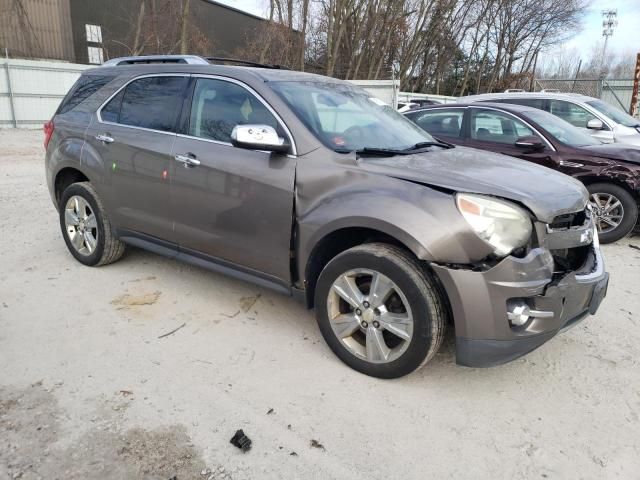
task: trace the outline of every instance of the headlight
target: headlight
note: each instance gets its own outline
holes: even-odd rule
[[[490,244],[494,249],[494,253],[499,256],[506,256],[516,248],[523,246],[529,241],[532,231],[532,224],[528,215],[523,209],[512,203],[485,196],[468,194],[456,194],[457,207],[463,216],[480,238]]]

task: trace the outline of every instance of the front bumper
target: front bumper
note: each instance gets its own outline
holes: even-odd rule
[[[524,259],[509,256],[489,270],[483,271],[433,264],[432,266],[445,288],[451,305],[456,331],[456,362],[461,365],[476,367],[488,367],[508,362],[530,352],[549,340],[559,332],[574,325],[590,314],[594,314],[606,293],[608,277],[597,239],[590,246],[583,265],[576,271],[559,274],[555,269],[554,259],[549,249],[542,247],[532,249]],[[526,302],[531,310],[554,313],[550,318],[531,318],[522,326],[512,326],[507,318],[508,304],[515,299]]]

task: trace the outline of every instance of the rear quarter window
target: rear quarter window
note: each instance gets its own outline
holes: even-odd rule
[[[73,110],[90,98],[103,87],[113,80],[115,76],[91,75],[82,75],[77,81],[65,97],[57,110],[56,114],[64,114]]]
[[[180,76],[160,76],[141,78],[130,83],[104,106],[100,113],[102,120],[124,125],[169,132],[175,131],[177,119],[181,109],[183,98],[188,82],[188,78]]]

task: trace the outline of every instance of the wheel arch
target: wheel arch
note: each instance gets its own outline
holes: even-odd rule
[[[593,184],[600,183],[609,183],[625,189],[637,202],[640,202],[640,192],[632,187],[630,184],[631,180],[630,178],[621,178],[608,176],[587,175],[578,177],[578,179],[587,187]],[[640,180],[635,182],[640,186]]]
[[[89,177],[83,172],[75,166],[67,166],[60,169],[56,174],[54,180],[54,194],[56,206],[59,206],[60,199],[65,189],[70,185],[77,182],[90,181]]]
[[[306,304],[308,308],[313,308],[314,302],[315,289],[319,275],[330,260],[341,253],[355,246],[370,243],[384,243],[396,246],[406,251],[416,258],[419,258],[419,245],[415,240],[408,242],[401,240],[397,234],[393,234],[382,229],[362,226],[342,226],[325,233],[320,239],[316,241],[304,264],[304,279]]]

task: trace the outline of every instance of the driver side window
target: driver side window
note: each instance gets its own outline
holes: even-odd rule
[[[579,128],[587,128],[587,123],[591,120],[597,118],[586,110],[578,105],[566,101],[558,100],[549,100],[550,112],[556,116]]]
[[[509,144],[513,145],[518,138],[529,136],[537,136],[531,128],[513,116],[497,111],[471,108],[471,138],[476,140],[490,142]]]
[[[285,136],[278,122],[265,105],[250,92],[241,86],[227,81],[214,79],[198,79],[194,91],[191,110],[188,134],[195,137],[209,139],[227,143],[231,143],[231,132],[236,125],[251,124],[268,125],[276,129],[280,136]]]
[[[460,137],[464,113],[464,109],[435,109],[421,112],[411,113],[405,115],[423,129],[434,136],[439,137],[443,136],[452,138],[456,138]]]

